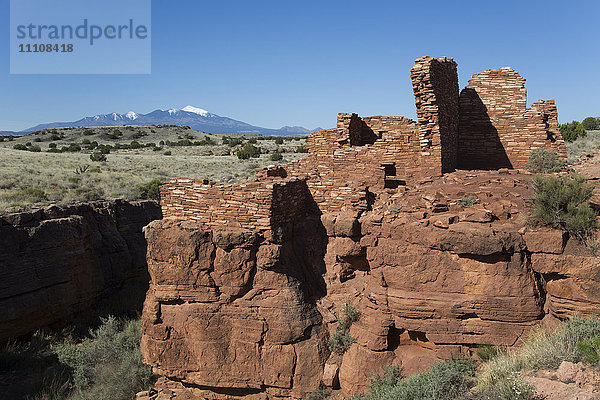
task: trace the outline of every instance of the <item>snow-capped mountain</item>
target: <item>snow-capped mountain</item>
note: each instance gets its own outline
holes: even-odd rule
[[[211,113],[207,110],[188,105],[180,109],[156,110],[146,114],[139,114],[133,111],[122,114],[118,113],[102,114],[84,118],[73,122],[61,122],[37,125],[19,133],[28,133],[43,129],[48,129],[61,127],[98,126],[143,125],[186,125],[197,131],[219,134],[251,134],[274,135],[305,135],[313,132],[303,127],[297,126],[286,126],[279,129],[273,129],[258,127],[236,120]]]

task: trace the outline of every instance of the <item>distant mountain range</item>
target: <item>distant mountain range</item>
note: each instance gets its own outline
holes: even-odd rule
[[[64,127],[85,127],[108,126],[137,125],[186,125],[197,131],[218,134],[257,134],[273,136],[307,135],[322,128],[318,128],[312,131],[300,126],[285,126],[279,129],[272,129],[254,126],[247,123],[211,113],[203,109],[191,106],[187,106],[181,109],[156,110],[146,114],[141,114],[131,111],[125,114],[114,113],[110,114],[102,114],[91,117],[87,117],[73,122],[60,122],[41,124],[19,132],[0,132],[0,134],[25,134],[40,130]]]

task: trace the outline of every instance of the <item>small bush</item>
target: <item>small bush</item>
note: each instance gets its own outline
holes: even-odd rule
[[[30,187],[30,188],[23,189],[20,193],[22,197],[26,198],[27,201],[33,203],[42,201],[47,200],[47,196],[44,190],[37,188]]]
[[[596,215],[589,203],[594,188],[585,184],[585,179],[581,177],[547,177],[537,176],[533,183],[535,192],[533,217],[532,222],[563,229],[574,235],[581,241],[585,241],[597,227]]]
[[[501,353],[500,347],[487,344],[478,347],[476,351],[476,354],[479,360],[485,362],[490,360],[497,356],[497,355]]]
[[[396,368],[389,369],[383,377],[372,379],[367,393],[351,398],[356,400],[454,400],[467,393],[473,385],[473,378],[475,371],[475,366],[472,360],[459,359],[457,360],[449,360],[433,364],[430,368],[409,378],[400,379],[400,371]]]
[[[94,135],[94,131],[90,129],[85,129],[83,132],[83,134],[87,136]]]
[[[572,142],[578,138],[587,136],[587,134],[581,123],[577,121],[573,121],[570,123],[560,124],[559,126],[560,132],[564,140],[568,142]]]
[[[283,155],[279,152],[277,151],[271,154],[269,159],[272,161],[281,161],[283,159]]]
[[[167,152],[166,150],[163,154],[166,156],[171,156],[172,154],[172,153],[169,149]]]
[[[279,137],[275,139],[275,144],[280,145],[284,143],[283,138],[281,138]]]
[[[323,400],[330,396],[332,392],[330,388],[324,387],[322,386],[310,393],[305,397],[305,400]]]
[[[28,150],[27,146],[22,144],[15,144],[13,147],[13,149],[18,150],[26,150],[24,151]]]
[[[90,156],[91,161],[98,162],[104,162],[107,160],[107,156],[104,154],[100,152],[93,152]]]
[[[344,304],[341,317],[339,318],[338,325],[335,332],[328,340],[328,346],[331,352],[342,355],[349,349],[352,344],[356,342],[356,339],[350,335],[349,331],[352,324],[360,319],[360,312],[353,306],[349,304]]]
[[[102,326],[90,332],[90,337],[78,345],[70,344],[58,344],[51,346],[57,355],[60,362],[69,367],[71,374],[71,381],[72,399],[105,399],[124,400],[134,398],[136,393],[148,388],[152,383],[154,378],[150,367],[143,364],[139,346],[141,338],[140,321],[121,322],[112,316],[102,320]]]
[[[592,130],[600,130],[600,118],[588,117],[583,120],[581,124],[583,128],[587,131]]]
[[[252,157],[252,158],[256,158],[260,157],[260,148],[250,143],[246,143],[237,153],[237,157],[242,160],[248,159]]]
[[[577,350],[578,350],[582,357],[587,363],[594,364],[598,363],[600,360],[600,337],[593,337],[580,341],[576,343]]]
[[[465,208],[471,207],[477,203],[478,199],[475,195],[471,194],[470,194],[463,197],[457,201],[458,204]]]
[[[349,349],[352,344],[356,342],[356,338],[351,336],[348,331],[340,329],[338,325],[338,328],[328,340],[328,347],[330,351],[338,355],[342,355]]]
[[[160,186],[163,182],[159,179],[154,179],[144,184],[138,185],[136,188],[136,196],[141,199],[149,199],[160,200]]]
[[[33,145],[31,146],[30,146],[27,150],[31,152],[41,152],[41,147],[38,145]]]
[[[308,153],[308,149],[303,145],[296,147],[296,152],[299,153]]]
[[[560,172],[565,166],[565,162],[559,158],[558,154],[553,151],[549,151],[543,148],[539,148],[532,151],[526,166],[529,170],[535,173],[551,173]]]
[[[509,380],[522,370],[556,369],[563,361],[578,362],[584,358],[577,347],[577,343],[595,337],[600,337],[600,320],[595,317],[586,318],[574,317],[562,323],[560,327],[553,331],[540,328],[531,332],[519,349],[505,351],[485,364],[482,372],[478,378],[478,388],[483,391],[505,384],[501,382]]]

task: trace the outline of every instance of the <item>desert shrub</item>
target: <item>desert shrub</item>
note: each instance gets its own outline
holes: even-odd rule
[[[305,400],[323,400],[330,396],[332,392],[331,389],[323,386],[322,386],[317,389],[309,393],[305,398]]]
[[[126,400],[134,398],[136,393],[148,388],[152,383],[154,378],[150,367],[143,364],[139,346],[141,338],[140,321],[134,321],[122,322],[111,316],[102,320],[102,325],[96,329],[90,331],[90,337],[79,344],[62,343],[51,346],[56,353],[60,362],[68,367],[71,373],[70,386],[72,393],[69,399],[103,399]]]
[[[556,152],[547,150],[543,148],[539,148],[532,151],[526,166],[529,170],[535,173],[552,173],[561,171],[565,167],[565,162],[561,160]]]
[[[581,123],[577,121],[573,121],[570,123],[560,124],[559,126],[560,132],[564,140],[568,142],[572,142],[578,138],[587,136],[587,134]]]
[[[94,131],[90,129],[85,129],[83,132],[83,134],[87,136],[94,135]]]
[[[51,135],[50,139],[53,141],[56,141],[61,139],[62,138],[58,135],[56,134],[52,134],[54,135]]]
[[[144,199],[149,199],[160,200],[160,185],[164,182],[159,179],[154,179],[144,184],[141,184],[136,187],[136,194],[137,198]]]
[[[41,147],[38,145],[33,145],[31,146],[30,146],[27,150],[31,152],[41,152]]]
[[[42,139],[38,137],[34,139],[34,142],[41,142],[42,140]]]
[[[296,147],[296,152],[299,153],[308,153],[308,149],[303,145]]]
[[[588,117],[583,120],[581,124],[582,126],[586,131],[591,130],[600,130],[600,118]]]
[[[78,199],[86,201],[93,201],[102,199],[104,195],[104,190],[98,187],[94,188],[83,186],[75,188],[74,192],[77,198]]]
[[[63,147],[63,151],[70,152],[77,152],[81,151],[81,147],[78,145],[74,143],[72,143],[67,147]]]
[[[172,153],[169,149],[167,152],[166,150],[163,154],[166,156],[171,156],[172,154]]]
[[[595,317],[584,318],[578,317],[573,317],[560,325],[557,329],[552,331],[541,328],[532,331],[525,339],[520,348],[505,351],[485,364],[481,373],[478,378],[478,388],[483,391],[505,384],[501,381],[516,379],[515,374],[524,369],[530,370],[555,369],[564,361],[578,362],[584,359],[577,347],[577,343],[595,337],[600,337],[600,320]]]
[[[577,349],[585,362],[592,364],[597,364],[600,360],[600,337],[593,337],[577,342],[576,345]]]
[[[283,138],[277,137],[275,140],[275,144],[280,145],[284,143]]]
[[[328,339],[328,346],[331,352],[342,355],[349,349],[352,344],[356,342],[356,339],[350,335],[349,331],[352,324],[360,319],[360,312],[352,305],[348,304],[344,304],[341,315],[338,319],[338,323],[335,333]]]
[[[500,347],[487,344],[484,344],[479,346],[476,351],[476,354],[479,360],[485,362],[490,360],[497,356],[501,351]]]
[[[107,160],[107,156],[104,154],[100,152],[93,152],[90,156],[91,161],[98,162],[103,162]]]
[[[467,393],[474,383],[473,378],[475,371],[475,366],[472,360],[462,359],[444,361],[433,364],[430,368],[409,378],[401,379],[400,372],[397,368],[390,368],[383,377],[373,378],[366,393],[352,398],[354,400],[453,400]]]
[[[272,161],[281,161],[283,159],[283,155],[279,152],[277,151],[273,153],[272,153],[269,158]]]
[[[142,145],[138,142],[134,140],[129,144],[129,148],[132,149],[137,149],[142,148]]]
[[[256,158],[260,157],[260,148],[250,143],[246,143],[237,153],[237,157],[242,160],[248,159],[252,157],[252,158]]]
[[[475,195],[471,194],[464,196],[456,202],[460,205],[466,208],[470,207],[476,204],[478,200],[478,199]]]
[[[47,200],[47,196],[44,190],[43,190],[39,188],[30,187],[28,188],[22,189],[20,192],[20,196],[26,200],[27,201],[33,203],[42,201]]]
[[[113,147],[109,145],[108,145],[101,144],[96,146],[97,151],[103,154],[109,154]]]
[[[57,146],[57,144],[55,143],[51,143],[47,146],[49,146],[49,148],[56,148]]]
[[[248,143],[252,144],[256,144],[257,142],[257,138],[249,138],[248,141]]]
[[[13,149],[18,150],[24,150],[26,151],[28,149],[26,145],[20,144],[15,144],[13,147]]]
[[[566,230],[577,237],[580,241],[585,241],[597,227],[596,215],[589,203],[594,188],[585,184],[585,179],[577,176],[571,177],[549,177],[537,176],[533,182],[535,193],[534,202],[535,206],[532,216],[532,222]]]
[[[60,153],[64,152],[62,150],[55,147],[52,147],[47,150],[48,153]]]

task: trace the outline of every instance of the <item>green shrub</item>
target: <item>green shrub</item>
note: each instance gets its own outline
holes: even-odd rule
[[[172,153],[169,149],[167,152],[166,150],[163,154],[166,156],[171,156],[172,154]]]
[[[529,333],[520,348],[505,351],[485,364],[482,372],[478,377],[478,388],[483,391],[505,384],[501,382],[509,379],[522,370],[556,369],[563,361],[578,362],[584,358],[577,347],[577,343],[595,337],[600,337],[600,320],[595,317],[584,318],[574,317],[562,323],[555,331],[540,328]]]
[[[30,146],[27,150],[31,152],[41,152],[41,147],[38,145],[33,145],[31,146]]]
[[[559,158],[558,154],[553,151],[549,151],[543,148],[539,148],[533,150],[530,155],[526,168],[535,173],[551,173],[560,172],[565,166],[565,162]]]
[[[338,323],[335,333],[328,339],[328,346],[331,352],[342,355],[349,349],[352,344],[356,342],[356,339],[350,335],[349,331],[352,324],[360,319],[360,312],[353,306],[349,304],[344,304],[341,317],[338,319]]]
[[[296,147],[296,152],[299,153],[308,153],[308,149],[303,145]]]
[[[160,185],[164,182],[159,179],[154,179],[144,184],[138,185],[136,188],[136,194],[137,198],[144,199],[149,199],[160,200]]]
[[[107,156],[104,154],[100,152],[93,152],[90,156],[91,161],[98,162],[104,162],[107,160]]]
[[[56,148],[57,146],[57,144],[55,143],[51,143],[47,146],[50,148]]]
[[[578,138],[587,136],[587,134],[581,123],[577,121],[573,121],[570,123],[560,124],[559,126],[560,132],[564,140],[568,142],[572,142]]]
[[[47,200],[47,196],[44,190],[43,190],[39,188],[30,187],[24,189],[20,191],[20,195],[26,199],[29,202],[33,203],[42,201]]]
[[[77,198],[78,199],[86,201],[94,201],[102,199],[104,196],[104,190],[101,188],[92,188],[83,186],[75,189],[74,192]]]
[[[589,203],[594,188],[585,184],[585,179],[577,176],[571,178],[566,176],[562,177],[549,177],[537,176],[534,180],[533,184],[535,192],[534,202],[535,206],[532,217],[532,222],[563,229],[574,235],[581,241],[585,241],[597,227],[596,215]]]
[[[312,392],[309,393],[305,398],[305,400],[323,400],[330,396],[332,392],[331,389],[323,386],[322,386]]]
[[[600,130],[600,118],[588,117],[583,120],[581,124],[582,126],[586,131],[591,130]]]
[[[577,350],[578,350],[582,357],[587,363],[594,364],[598,363],[600,360],[600,337],[593,337],[580,341],[576,343]]]
[[[51,346],[57,355],[60,362],[68,367],[71,372],[71,378],[70,387],[72,391],[71,399],[79,399],[83,400],[100,399],[128,400],[134,398],[137,392],[147,389],[152,383],[154,379],[151,368],[143,364],[139,346],[141,338],[140,321],[121,322],[112,316],[102,320],[102,325],[97,329],[90,331],[90,337],[79,344],[58,344]]]
[[[130,149],[138,149],[142,147],[142,145],[138,142],[134,140],[134,141],[131,142],[129,146]]]
[[[90,129],[85,129],[83,132],[83,134],[87,136],[94,135],[94,131]]]
[[[279,137],[275,139],[275,144],[280,145],[284,143],[283,138],[281,138]]]
[[[271,154],[269,159],[272,161],[281,161],[283,159],[283,155],[279,152],[277,151]]]
[[[500,347],[487,344],[484,344],[479,346],[476,351],[476,354],[479,360],[485,362],[490,360],[497,356],[500,352],[501,352]]]
[[[466,208],[470,207],[476,204],[478,200],[476,196],[472,194],[468,194],[457,201],[458,204]]]
[[[472,360],[460,359],[456,360],[448,360],[436,363],[426,370],[406,379],[400,379],[400,371],[396,368],[390,368],[383,377],[371,379],[371,384],[365,394],[353,397],[354,400],[454,400],[467,393],[474,383],[473,378],[475,371],[475,366]]]
[[[256,158],[260,157],[260,148],[250,143],[246,143],[237,153],[237,157],[242,160],[251,158]]]
[[[24,151],[28,150],[27,146],[22,144],[15,144],[13,147],[13,149],[18,150],[26,150]]]

